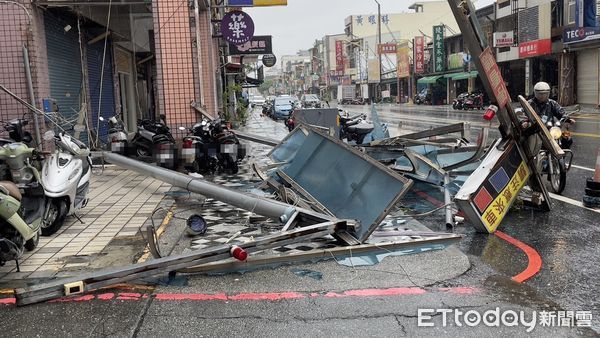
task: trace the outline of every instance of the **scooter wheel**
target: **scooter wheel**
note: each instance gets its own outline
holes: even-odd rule
[[[26,250],[30,251],[34,250],[37,246],[38,245],[40,236],[38,231],[35,236],[25,242],[24,246]]]
[[[54,200],[49,204],[52,209],[48,211],[50,219],[46,220],[42,220],[42,224],[41,231],[43,236],[49,236],[53,234],[60,229],[66,218],[67,214],[67,206],[66,201],[61,199],[62,200]]]

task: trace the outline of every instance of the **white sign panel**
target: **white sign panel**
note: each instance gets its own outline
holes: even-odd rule
[[[508,47],[513,46],[514,42],[514,36],[513,31],[509,31],[507,32],[494,32],[493,35],[494,47]]]

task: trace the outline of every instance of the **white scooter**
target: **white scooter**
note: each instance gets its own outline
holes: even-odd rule
[[[48,236],[56,232],[62,225],[68,215],[72,215],[87,204],[87,194],[89,190],[92,163],[89,148],[83,143],[67,134],[61,132],[57,136],[52,130],[43,134],[46,141],[53,139],[57,149],[48,157],[43,166],[41,182],[48,200],[46,224],[42,228],[42,235]]]

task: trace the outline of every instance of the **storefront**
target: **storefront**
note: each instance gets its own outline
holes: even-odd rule
[[[600,104],[599,89],[599,80],[600,76],[599,71],[600,60],[598,48],[592,48],[577,52],[577,69],[576,84],[577,102],[581,104],[587,104],[596,105]]]
[[[421,92],[424,88],[428,88],[431,94],[432,102],[433,105],[442,105],[447,103],[447,81],[444,75],[435,75],[423,77],[417,80],[417,92]]]

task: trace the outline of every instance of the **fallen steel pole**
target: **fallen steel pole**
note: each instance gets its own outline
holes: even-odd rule
[[[24,288],[15,289],[16,304],[19,306],[37,303],[74,294],[78,294],[141,278],[152,276],[229,258],[233,256],[231,252],[233,245],[224,244],[213,247],[189,252],[174,256],[165,257],[123,267],[110,268],[94,271],[74,277],[58,279],[39,284],[35,284]],[[337,221],[333,222],[326,222],[292,230],[264,236],[252,241],[236,244],[241,248],[250,253],[323,237],[333,233],[338,225],[346,221]]]
[[[178,172],[142,162],[109,152],[104,152],[104,159],[108,162],[137,172],[154,178],[170,184],[205,196],[260,215],[277,219],[284,223],[296,212],[301,210],[284,203],[256,196],[231,189],[183,174]],[[325,219],[332,219],[327,215],[323,215]]]
[[[252,134],[244,133],[236,130],[235,133],[238,138],[245,140],[262,144],[269,146],[277,146],[281,141]]]

